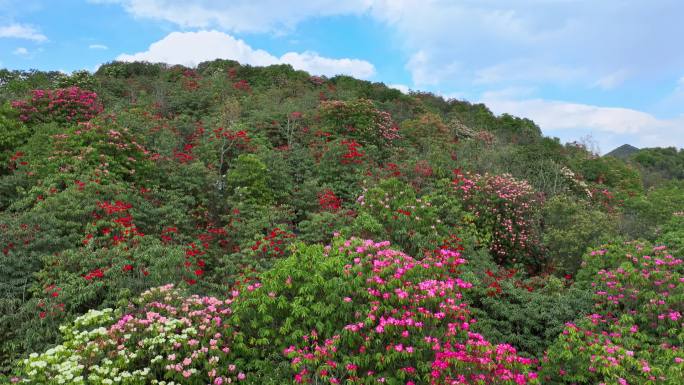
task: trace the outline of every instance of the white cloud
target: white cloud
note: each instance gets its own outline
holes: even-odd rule
[[[410,90],[410,89],[407,85],[401,84],[387,84],[387,87],[399,90],[400,91],[405,94],[408,94]]]
[[[423,50],[420,50],[412,55],[406,65],[412,76],[413,83],[418,86],[426,86],[437,85],[445,79],[457,76],[461,66],[458,61],[442,62],[439,60],[435,60],[434,56]]]
[[[26,48],[22,47],[17,47],[13,52],[14,55],[22,56],[26,56],[29,55],[29,51]]]
[[[519,116],[529,117],[542,127],[549,131],[577,128],[590,128],[599,131],[622,134],[635,134],[651,127],[662,126],[661,122],[653,116],[647,113],[631,109],[610,107],[600,107],[591,105],[539,99],[513,100],[492,100],[485,97],[483,100],[489,107],[495,111],[507,112]]]
[[[168,21],[183,27],[207,28],[212,27],[218,27],[235,32],[268,32],[288,30],[293,28],[300,22],[309,18],[335,15],[360,13],[366,10],[373,0],[327,0],[305,1],[263,0],[262,1],[246,0],[217,1],[211,0],[89,0],[95,3],[117,3],[122,5],[126,11],[136,17]]]
[[[196,32],[173,32],[162,39],[150,45],[147,51],[130,54],[118,55],[117,60],[126,61],[142,61],[161,62],[194,66],[201,62],[220,58],[225,59],[232,59],[244,64],[263,66],[275,64],[291,64],[295,69],[308,71],[313,74],[332,76],[339,74],[346,74],[360,78],[369,78],[375,74],[375,69],[372,64],[364,60],[344,58],[336,59],[323,57],[314,52],[307,51],[302,53],[290,52],[278,57],[260,49],[254,49],[242,40],[218,31],[200,31]]]
[[[595,82],[593,86],[598,87],[604,90],[608,90],[613,89],[622,84],[628,78],[629,72],[625,70],[619,70],[612,73],[602,77]]]
[[[417,85],[457,88],[470,88],[479,84],[494,84],[498,87],[517,85],[536,85],[565,86],[572,82],[574,86],[613,89],[628,80],[651,82],[663,76],[668,76],[684,67],[684,51],[671,49],[679,43],[679,36],[684,35],[684,26],[679,15],[684,11],[684,3],[678,0],[661,0],[656,7],[649,2],[568,0],[541,1],[537,0],[480,1],[472,0],[454,1],[426,0],[374,0],[369,14],[392,27],[395,33],[394,40],[400,42],[409,58],[407,66]],[[455,67],[457,71],[444,71]]]
[[[500,63],[476,70],[475,75],[474,83],[481,84],[495,84],[507,82],[513,82],[524,83],[544,81],[562,83],[569,83],[578,79],[584,76],[585,70],[577,68],[551,64],[538,63],[528,59],[516,59],[509,61]]]
[[[347,74],[359,78],[366,79],[372,77],[375,73],[375,68],[371,63],[363,60],[343,58],[341,59],[335,59],[323,57],[314,52],[308,51],[302,53],[290,52],[286,53],[280,57],[279,62],[292,65],[296,69],[303,70],[311,73],[332,76],[339,74]]]
[[[679,92],[684,93],[684,76],[682,76],[678,81],[677,86],[675,92]]]
[[[101,44],[91,44],[87,47],[90,49],[101,50],[106,50],[109,48],[105,45]]]
[[[618,145],[628,142],[638,147],[661,146],[671,146],[684,147],[684,116],[668,119],[660,119],[646,112],[626,108],[606,107],[585,104],[535,98],[510,98],[511,94],[505,92],[487,92],[482,95],[481,101],[497,114],[507,113],[532,119],[538,124],[547,135],[558,136],[567,141],[578,139],[583,134],[590,134],[598,138],[602,148],[609,150]]]
[[[17,23],[4,26],[0,26],[0,38],[9,38],[24,39],[39,42],[47,41],[47,37],[41,33],[33,27],[28,25],[16,24]]]

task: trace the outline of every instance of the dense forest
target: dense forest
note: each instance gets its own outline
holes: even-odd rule
[[[112,62],[90,72],[0,71],[0,382],[43,384],[404,384],[683,384],[684,375],[684,151],[671,148],[631,149],[618,156],[599,156],[580,143],[566,143],[544,136],[533,121],[508,115],[495,116],[486,106],[419,92],[407,93],[346,76],[316,77],[284,65],[254,67],[220,59],[190,68],[160,64]]]

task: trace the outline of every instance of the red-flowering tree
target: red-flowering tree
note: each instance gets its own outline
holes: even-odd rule
[[[20,119],[25,122],[30,123],[48,122],[52,121],[62,123],[75,123],[88,121],[103,111],[103,106],[98,100],[97,94],[91,91],[83,90],[77,87],[71,87],[67,88],[54,90],[33,90],[31,99],[12,102],[12,106],[20,111]]]

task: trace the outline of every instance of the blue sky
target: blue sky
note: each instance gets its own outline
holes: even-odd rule
[[[0,68],[58,70],[94,69],[111,60],[138,60],[161,61],[191,65],[220,56],[259,66],[283,62],[316,74],[331,75],[343,73],[374,81],[381,81],[396,88],[429,91],[448,97],[486,103],[495,113],[509,113],[534,119],[546,135],[559,137],[566,142],[590,137],[603,153],[625,142],[638,146],[684,146],[684,22],[684,2],[675,0],[345,0],[182,0],[0,0]]]

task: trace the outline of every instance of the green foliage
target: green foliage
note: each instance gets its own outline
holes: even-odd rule
[[[663,226],[662,233],[657,242],[668,246],[672,251],[673,255],[681,256],[684,255],[684,212],[678,212],[673,214],[672,218]]]
[[[565,196],[557,196],[545,202],[542,214],[542,219],[544,228],[542,241],[546,249],[551,267],[561,272],[574,274],[578,270],[582,255],[584,255],[588,248],[592,248],[608,242],[617,236],[614,217],[592,207],[587,203]]]
[[[331,240],[335,232],[346,227],[353,220],[350,216],[329,212],[312,213],[309,218],[300,222],[298,228],[299,231],[298,238],[304,242],[311,243],[321,243],[326,244]],[[359,221],[363,221],[364,214],[362,213],[354,219]],[[370,225],[358,224],[359,227],[366,229]],[[374,233],[371,229],[368,233]],[[379,234],[381,231],[377,231]]]
[[[340,136],[358,139],[363,144],[371,144],[381,148],[394,140],[399,138],[398,129],[389,114],[383,111],[376,109],[372,101],[367,99],[358,99],[350,101],[331,101],[322,103],[320,113],[321,120],[323,127]]]
[[[91,90],[97,88],[97,79],[89,72],[85,70],[81,70],[79,71],[75,71],[59,80],[58,85],[60,88],[77,87],[82,89],[86,89]]]
[[[614,157],[585,157],[573,161],[572,169],[579,171],[586,181],[617,189],[624,192],[639,192],[642,188],[642,184],[639,172],[633,167]]]
[[[413,189],[397,179],[392,178],[380,182],[376,186],[365,191],[357,200],[358,215],[352,224],[344,232],[348,234],[356,234],[369,238],[379,238],[388,239],[406,252],[418,256],[426,252],[439,248],[449,237],[453,232],[460,232],[457,227],[464,225],[463,213],[453,191],[441,191],[441,194],[427,195],[418,198]],[[449,210],[448,215],[439,215],[446,214],[444,210]]]
[[[335,252],[325,255],[322,245],[306,246],[298,244],[290,257],[278,262],[273,269],[263,274],[259,290],[247,291],[243,300],[235,306],[234,311],[236,318],[243,326],[241,330],[249,338],[244,341],[244,345],[236,345],[234,349],[243,349],[247,356],[264,359],[271,348],[280,351],[286,347],[299,342],[302,337],[314,329],[325,335],[331,335],[342,326],[355,321],[354,310],[363,311],[358,304],[354,305],[344,302],[343,298],[355,295],[356,289],[362,284],[363,278],[346,275],[344,266],[349,263],[349,256],[344,253]],[[278,293],[276,297],[268,293]],[[350,311],[338,311],[346,308]],[[308,265],[309,269],[300,268]]]
[[[238,157],[229,171],[226,178],[228,190],[233,194],[235,201],[256,202],[266,205],[272,203],[274,199],[274,194],[270,187],[268,171],[266,166],[263,161],[253,154],[243,154]]]
[[[547,348],[551,345],[564,328],[566,323],[588,313],[591,308],[591,294],[583,290],[575,288],[567,288],[564,281],[553,276],[542,279],[522,279],[514,275],[509,277],[509,272],[492,272],[488,270],[492,275],[482,275],[478,280],[474,281],[475,289],[469,292],[466,298],[472,301],[473,314],[478,321],[473,328],[495,343],[509,343],[516,347],[518,351],[531,357],[542,357]]]
[[[17,167],[17,162],[21,162],[19,154],[17,154],[17,150],[26,140],[30,134],[29,130],[18,118],[18,112],[11,107],[8,103],[0,105],[0,175],[7,174],[9,170]]]
[[[667,148],[650,148],[642,149],[632,155],[631,160],[643,169],[642,173],[647,180],[645,184],[649,185],[658,184],[661,180],[680,179],[684,179],[684,151],[672,147]]]

